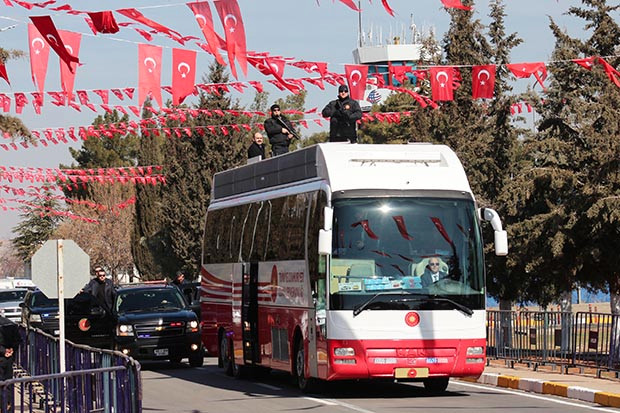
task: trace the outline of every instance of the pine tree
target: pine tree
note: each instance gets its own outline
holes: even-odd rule
[[[52,212],[58,210],[58,203],[52,196],[51,191],[45,190],[42,196],[33,198],[29,203],[34,206],[28,208],[28,210],[20,215],[21,220],[13,229],[13,233],[18,234],[11,242],[17,251],[17,254],[24,262],[29,260],[39,247],[46,241],[51,238],[60,221],[60,217]]]
[[[247,131],[235,130],[231,125],[248,122],[248,117],[237,117],[224,112],[224,116],[207,117],[204,113],[194,119],[188,119],[186,125],[192,127],[192,136],[167,140],[165,147],[165,161],[167,184],[163,196],[164,222],[170,236],[170,249],[176,260],[177,265],[185,271],[188,278],[198,277],[201,262],[202,240],[206,211],[210,198],[213,174],[242,164],[246,159],[246,148],[250,140]],[[224,92],[207,94],[202,92],[196,108],[210,110],[242,110],[237,101],[233,102],[229,94]],[[229,79],[222,66],[215,63],[210,66],[208,76],[202,80],[206,83],[227,83]],[[214,125],[217,133],[213,134],[207,132],[203,135],[194,127]],[[224,134],[223,126],[227,129],[228,135]]]
[[[165,221],[162,197],[168,185],[141,185],[136,187],[136,192],[135,214],[132,235],[132,255],[137,269],[143,280],[152,280],[161,279],[167,274],[171,274],[178,268],[178,264],[174,258],[170,245],[170,236]],[[153,165],[164,165],[165,138],[160,134],[149,133],[148,136],[143,135],[139,141],[137,159],[138,165],[144,166]],[[148,118],[152,117],[152,113],[146,110],[143,113],[143,117]],[[148,100],[145,105],[151,105]]]

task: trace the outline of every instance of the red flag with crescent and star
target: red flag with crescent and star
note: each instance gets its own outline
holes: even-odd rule
[[[65,93],[69,101],[73,101],[73,89],[77,66],[77,63],[71,63],[72,69],[72,72],[66,65],[60,64],[61,84],[62,88]],[[81,42],[81,33],[60,30],[59,33],[67,51],[71,54],[75,55],[79,55],[79,51]]]
[[[485,98],[489,99],[493,98],[494,92],[494,87],[496,72],[496,65],[480,65],[478,66],[473,66],[472,71],[472,99]]]
[[[144,103],[149,93],[155,101],[156,100],[160,108],[162,108],[161,81],[161,70],[162,48],[158,46],[143,44],[138,44],[138,65],[139,69],[138,78],[138,102],[140,106]]]
[[[202,31],[206,41],[207,41],[207,46],[205,50],[212,54],[221,65],[226,65],[218,49],[222,47],[224,42],[220,42],[219,36],[215,33],[211,10],[207,1],[203,1],[201,2],[197,2],[187,3],[187,5],[192,11],[199,26]]]
[[[134,8],[129,8],[125,9],[118,9],[115,11],[125,16],[139,22],[153,29],[157,32],[163,33],[167,35],[172,39],[183,44],[182,35],[178,32],[167,27],[159,23],[145,17],[144,15]]]
[[[506,66],[515,77],[520,78],[529,78],[533,74],[536,79],[543,89],[545,89],[543,82],[547,78],[547,73],[546,66],[544,62],[536,62],[532,63],[523,63],[507,64]]]
[[[10,86],[10,83],[6,69],[5,64],[0,62],[0,78],[4,79]]]
[[[31,74],[34,85],[38,89],[40,93],[43,93],[49,56],[49,48],[36,27],[32,24],[28,24],[28,33],[30,58]]]
[[[196,51],[173,48],[172,53],[172,89],[173,105],[180,105],[186,97],[194,92],[194,87],[196,68]]]
[[[112,11],[107,10],[109,11],[91,12],[87,13],[91,19],[93,26],[97,32],[108,34],[113,34],[119,32],[119,27],[113,15]]]
[[[236,79],[237,75],[234,60],[237,60],[244,75],[247,75],[247,62],[246,37],[243,22],[237,0],[228,0],[226,1],[217,1],[214,3],[225,31],[226,45],[231,72]]]
[[[349,88],[349,93],[351,98],[357,100],[363,100],[365,91],[368,71],[368,66],[364,65],[345,65],[345,73],[347,80]]]
[[[31,20],[36,27],[43,38],[65,63],[68,67],[70,71],[74,71],[70,63],[75,62],[79,65],[80,63],[78,58],[67,51],[50,16],[30,16]]]
[[[449,66],[436,66],[429,69],[432,94],[433,101],[453,101],[453,68]]]

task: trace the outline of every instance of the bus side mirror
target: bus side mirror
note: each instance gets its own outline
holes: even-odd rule
[[[496,211],[492,209],[488,208],[481,208],[478,210],[479,214],[479,218],[486,221],[490,221],[493,229],[494,229],[494,236],[495,254],[498,256],[506,256],[508,253],[508,248],[507,233],[503,230],[500,218]]]
[[[323,229],[327,230],[331,230],[332,229],[333,215],[333,208],[329,207],[330,206],[325,206],[324,209],[324,218]]]
[[[332,233],[331,229],[327,230],[322,229],[319,231],[318,250],[319,255],[327,255],[331,254],[332,240]]]

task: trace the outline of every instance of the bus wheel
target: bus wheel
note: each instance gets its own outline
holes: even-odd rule
[[[424,386],[427,392],[431,394],[439,394],[443,393],[447,389],[449,381],[449,377],[440,377],[438,378],[428,378],[423,381]]]
[[[302,392],[306,393],[315,392],[319,391],[319,382],[317,379],[310,377],[306,377],[305,366],[305,354],[303,342],[300,338],[296,343],[295,360],[295,370],[294,370],[297,381],[298,386]]]
[[[231,356],[232,352],[232,343],[229,343],[225,332],[221,336],[219,346],[219,359],[218,363],[223,367],[226,375],[232,376],[233,371],[233,367],[232,365],[233,361]]]

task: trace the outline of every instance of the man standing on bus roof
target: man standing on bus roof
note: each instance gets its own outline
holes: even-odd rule
[[[259,132],[256,132],[253,137],[253,142],[248,149],[247,154],[248,152],[248,159],[253,158],[258,156],[262,157],[259,159],[265,159],[265,147],[263,135]]]
[[[328,103],[322,111],[323,117],[330,119],[330,142],[344,142],[348,140],[352,143],[357,143],[356,122],[362,118],[362,111],[357,101],[349,97],[349,88],[345,85],[340,85],[338,89],[338,98]]]
[[[273,104],[270,109],[271,117],[266,119],[264,122],[264,128],[268,136],[272,151],[273,156],[277,156],[289,152],[289,146],[294,136],[292,132],[293,128],[288,119],[281,114],[280,106],[278,104]]]

